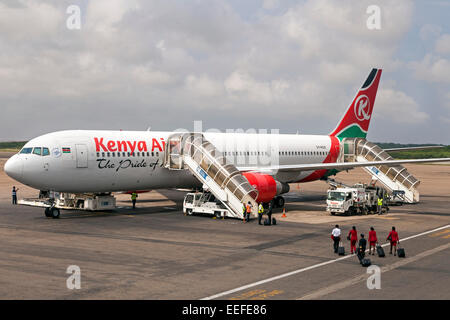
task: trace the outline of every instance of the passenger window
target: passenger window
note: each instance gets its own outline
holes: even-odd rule
[[[40,155],[41,155],[41,147],[35,147],[33,150],[33,154]]]
[[[50,153],[48,148],[44,147],[43,150],[43,156],[48,156]]]

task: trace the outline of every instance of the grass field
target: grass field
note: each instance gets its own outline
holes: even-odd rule
[[[17,142],[0,142],[0,151],[5,152],[16,152],[20,150],[26,142],[27,141],[21,141]]]

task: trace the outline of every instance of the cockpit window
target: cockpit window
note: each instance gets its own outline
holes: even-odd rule
[[[31,153],[33,148],[23,148],[20,152],[20,154],[29,154]]]
[[[41,155],[41,147],[35,147],[33,150],[33,154],[40,155]]]
[[[44,156],[48,156],[50,153],[48,148],[44,147],[43,150],[42,156],[43,155]]]

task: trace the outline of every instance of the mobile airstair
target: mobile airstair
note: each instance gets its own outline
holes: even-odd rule
[[[415,203],[419,202],[419,193],[417,189],[420,182],[401,165],[390,166],[384,165],[374,166],[363,167],[365,171],[384,186],[388,191],[392,193],[395,191],[405,191],[404,198],[406,203]],[[361,138],[344,138],[341,143],[340,150],[339,162],[365,162],[374,161],[395,160],[387,152],[377,145]]]
[[[203,184],[203,188],[213,194],[216,198],[220,200],[229,211],[228,216],[241,219],[243,218],[242,206],[250,202],[252,205],[252,215],[256,217],[257,213],[258,205],[256,201],[258,192],[248,181],[234,165],[228,162],[221,152],[200,133],[177,133],[170,136],[166,143],[164,166],[170,170],[180,170],[189,169],[192,174]]]

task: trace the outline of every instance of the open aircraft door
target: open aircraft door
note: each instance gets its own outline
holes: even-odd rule
[[[87,168],[88,166],[88,157],[87,146],[85,145],[78,144],[74,147],[76,147],[76,158],[77,168]]]

